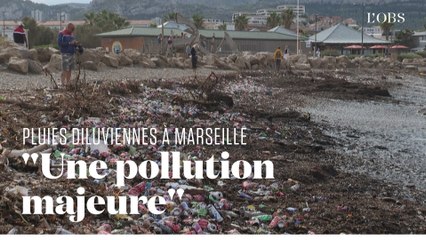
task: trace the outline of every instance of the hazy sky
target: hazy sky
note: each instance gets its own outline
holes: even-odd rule
[[[48,5],[52,5],[66,3],[90,3],[91,0],[32,0],[33,2],[46,4]]]

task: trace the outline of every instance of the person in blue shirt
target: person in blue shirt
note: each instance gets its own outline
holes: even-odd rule
[[[73,33],[75,28],[74,24],[69,23],[63,31],[59,32],[58,37],[58,44],[62,57],[62,70],[61,81],[63,86],[66,87],[70,86],[71,82],[71,72],[75,66],[75,54],[79,45],[79,42],[75,40]]]

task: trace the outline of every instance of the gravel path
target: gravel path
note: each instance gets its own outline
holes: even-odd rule
[[[109,68],[98,72],[90,71],[86,71],[86,80],[91,81],[118,80],[140,80],[157,79],[186,78],[193,77],[193,73],[192,69],[177,69],[173,68],[157,69],[148,69],[137,67],[125,67],[118,69],[113,69]],[[6,71],[0,71],[0,90],[29,90],[34,89],[47,88],[52,86],[50,78],[44,75],[35,75],[31,74],[25,75],[17,74]],[[213,71],[217,74],[227,74],[234,73],[231,71],[216,70],[204,68],[199,68],[197,71],[197,76],[208,76]],[[54,73],[53,75],[56,81],[60,84],[60,73]]]

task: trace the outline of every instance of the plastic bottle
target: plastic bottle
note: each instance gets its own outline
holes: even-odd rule
[[[209,199],[214,202],[218,202],[219,200],[223,198],[223,194],[220,192],[210,192]]]
[[[268,222],[272,220],[272,215],[268,215],[264,214],[266,215],[261,215],[253,217],[253,219],[257,219],[262,222]]]
[[[213,205],[209,204],[207,207],[208,210],[211,216],[218,222],[222,222],[224,220],[220,213],[218,211]]]

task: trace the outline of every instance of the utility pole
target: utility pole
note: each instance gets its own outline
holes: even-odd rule
[[[6,36],[5,29],[6,31],[5,20],[5,11],[2,12],[2,16],[3,20],[2,18],[3,22],[3,29],[2,36],[5,37]]]
[[[65,22],[65,13],[61,12],[60,11],[59,20],[59,31],[63,30],[62,29],[62,21],[64,20]]]
[[[364,55],[364,16],[365,8],[365,4],[363,1],[362,6],[362,20],[361,35],[361,45],[362,47],[361,51],[361,55]]]
[[[317,20],[318,14],[315,14],[315,43],[313,56],[315,57],[316,56],[317,46],[317,32],[318,34],[317,25]]]
[[[297,11],[296,16],[297,14],[297,21],[296,19],[297,24],[296,28],[297,34],[297,55],[299,55],[299,0],[297,0]]]

